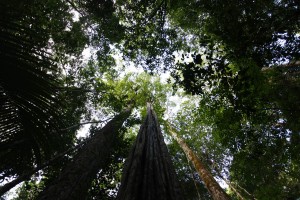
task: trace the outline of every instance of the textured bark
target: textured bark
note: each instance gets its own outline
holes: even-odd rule
[[[168,126],[170,132],[173,137],[178,143],[185,153],[190,161],[192,162],[200,177],[214,200],[229,200],[230,198],[220,186],[217,182],[213,177],[211,173],[206,168],[206,167],[197,156],[188,146],[183,139],[179,137],[175,130],[170,126]]]
[[[139,132],[132,150],[125,164],[120,188],[117,197],[118,200],[179,200],[183,199],[181,195],[175,172],[166,146],[155,114],[150,104],[148,104],[147,116],[139,131]]]
[[[66,167],[61,173],[57,180],[56,180],[39,195],[38,200],[83,200],[87,197],[87,192],[90,186],[92,181],[95,177],[98,171],[104,166],[112,151],[115,143],[118,138],[118,132],[121,127],[123,123],[129,116],[131,112],[131,109],[128,109],[118,115],[104,126],[99,132],[95,134],[91,140],[82,148],[74,158],[72,162],[66,166]]]
[[[44,163],[29,171],[26,171],[21,175],[12,181],[0,187],[0,196],[4,195],[5,193],[14,187],[18,184],[22,182],[30,179],[32,175],[36,173],[40,170],[41,170],[50,165],[54,162],[56,162],[60,159],[66,154],[79,149],[80,148],[85,144],[91,140],[93,138],[90,138],[80,143],[76,146],[69,149],[61,153],[60,153]]]
[[[0,187],[0,198],[3,195],[18,184],[29,179],[34,173],[38,171],[37,169],[37,171],[33,170],[35,171],[30,171],[30,175],[29,172],[27,175],[27,173],[20,176],[14,180]]]

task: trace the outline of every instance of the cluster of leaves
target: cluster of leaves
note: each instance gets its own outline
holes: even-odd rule
[[[193,94],[203,94],[204,91],[207,91],[207,87],[214,88],[221,84],[228,89],[233,86],[232,81],[235,76],[235,69],[229,65],[229,63],[223,55],[223,51],[216,45],[208,44],[201,44],[201,52],[197,53],[196,52],[192,53],[182,54],[181,58],[173,67],[171,75],[174,79],[175,83],[174,86],[181,86],[185,88],[186,92]]]
[[[177,1],[171,4],[170,18],[173,24],[180,26],[186,31],[203,40],[210,38],[215,42],[221,42],[224,46],[224,50],[232,56],[236,58],[245,57],[250,57],[254,59],[260,67],[269,64],[286,60],[299,59],[299,54],[298,50],[300,41],[297,33],[299,30],[299,23],[294,23],[299,21],[299,6],[297,1],[277,1],[269,0],[262,3],[255,1],[239,1],[235,0],[219,1],[210,1],[212,0],[198,1],[191,0],[184,3]]]
[[[82,76],[90,77],[96,74],[85,74],[80,65],[80,55],[83,50],[94,38],[89,38],[85,29],[96,19],[100,20],[108,18],[107,14],[97,18],[93,12],[86,14],[93,5],[88,3],[81,7],[82,15],[78,22],[74,17],[73,13],[76,8],[76,3],[72,1],[51,0],[43,2],[33,0],[28,2],[8,1],[0,2],[1,16],[0,36],[1,41],[0,54],[3,66],[1,70],[0,80],[1,108],[1,118],[0,122],[1,132],[1,175],[2,180],[13,175],[19,175],[37,165],[41,164],[58,152],[64,151],[74,145],[75,130],[65,128],[79,123],[81,117],[88,114],[84,103],[92,92],[91,82],[87,79],[77,78]],[[105,1],[100,7],[103,11],[112,6]],[[108,9],[111,16],[113,9]],[[107,24],[111,22],[102,22]]]
[[[183,87],[187,93],[194,95],[211,96],[211,98],[218,99],[222,101],[225,100],[231,103],[235,108],[248,113],[255,111],[255,109],[260,109],[258,102],[266,92],[265,93],[266,86],[267,88],[265,75],[261,73],[257,65],[252,61],[248,59],[241,59],[230,62],[229,58],[224,51],[220,49],[220,46],[214,45],[205,45],[198,55],[197,53],[183,55],[180,61],[177,62],[170,75],[174,78],[174,83],[173,87],[177,88],[181,86]],[[193,61],[188,61],[191,57]]]
[[[134,61],[138,66],[142,66],[146,70],[153,71],[169,67],[173,61],[172,54],[175,49],[178,49],[181,42],[177,37],[176,31],[168,26],[167,15],[168,1],[163,0],[159,1],[124,1],[120,0],[115,3],[118,8],[118,14],[121,23],[125,28],[125,36],[123,41],[119,47],[123,53],[123,59],[127,61]]]
[[[184,54],[181,62],[179,62],[173,67],[172,74],[176,84],[184,87],[187,92],[194,94],[202,94],[209,86],[209,91],[216,89],[211,95],[219,95],[223,98],[226,98],[239,109],[251,111],[260,97],[264,95],[266,83],[266,77],[260,70],[264,67],[280,63],[287,62],[299,59],[299,44],[300,42],[298,34],[300,25],[293,20],[299,21],[299,7],[296,1],[267,1],[263,3],[247,1],[231,1],[231,0],[219,2],[207,0],[208,1],[195,1],[191,0],[184,3],[177,1],[172,4],[170,14],[170,21],[173,26],[179,26],[186,31],[187,37],[196,38],[197,43],[189,45],[194,48],[199,46],[195,53],[191,55],[193,61],[184,61]]]
[[[25,182],[18,190],[18,196],[12,199],[14,200],[31,199],[36,199],[37,195],[42,191],[44,187],[44,183],[43,182],[39,182],[36,180],[32,180]]]
[[[299,94],[300,90],[299,73],[299,65],[295,64],[287,65],[274,67],[270,69],[265,69],[264,72],[270,84],[267,90],[266,96],[263,96],[264,99],[268,99],[274,103],[273,108],[280,109],[283,114],[285,121],[284,127],[288,128],[294,132],[299,132],[300,128],[299,123],[300,118],[299,113],[300,98]]]
[[[137,74],[129,73],[120,78],[115,78],[109,75],[104,78],[107,80],[103,81],[107,88],[106,93],[102,97],[101,101],[102,101],[104,105],[112,106],[115,111],[120,111],[123,107],[128,105],[133,104],[135,108],[143,108],[142,117],[146,113],[145,106],[147,102],[152,102],[155,109],[159,114],[163,114],[166,100],[168,93],[171,93],[171,88],[169,84],[165,84],[161,83],[160,77],[156,76],[151,76],[146,73]]]
[[[32,9],[36,2],[30,1],[26,3],[13,1],[14,2],[1,2],[1,45],[0,54],[3,66],[1,70],[1,118],[0,122],[1,130],[1,169],[4,178],[10,175],[20,174],[25,170],[32,167],[32,163],[39,164],[47,157],[70,142],[68,134],[63,134],[59,132],[60,128],[65,126],[66,121],[62,120],[65,110],[63,110],[64,102],[59,100],[66,95],[57,93],[57,89],[61,84],[57,76],[58,68],[51,59],[46,50],[49,34],[43,27],[50,26],[48,20],[44,18],[38,18],[41,14]],[[58,18],[67,13],[67,9],[58,13]],[[55,19],[50,11],[47,17]],[[53,2],[49,2],[49,7],[53,6]],[[37,4],[38,8],[42,4]]]

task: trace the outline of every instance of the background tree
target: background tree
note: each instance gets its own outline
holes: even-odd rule
[[[213,199],[217,200],[222,199],[229,199],[229,197],[213,177],[205,165],[190,148],[185,142],[182,138],[179,137],[179,135],[175,129],[169,124],[167,124],[169,132],[172,136],[178,143],[185,153],[188,159],[192,162],[200,177],[203,181],[204,182],[206,187],[209,191]]]

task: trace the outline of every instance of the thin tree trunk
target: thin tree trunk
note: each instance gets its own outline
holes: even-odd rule
[[[197,183],[195,179],[195,177],[192,169],[190,165],[190,161],[186,155],[186,157],[188,162],[188,166],[192,176],[195,187],[197,192],[198,198],[198,200],[201,200],[201,196],[199,192],[199,187],[198,189]]]
[[[235,194],[236,192],[236,194],[240,200],[245,200],[245,199],[239,192],[230,182],[231,181],[226,180],[223,176],[217,175],[220,177],[225,181],[228,186],[232,189]]]
[[[98,171],[104,166],[112,152],[115,143],[119,136],[118,132],[121,127],[123,123],[129,116],[131,112],[129,108],[122,112],[105,125],[99,132],[95,134],[91,140],[84,146],[82,148],[74,158],[72,162],[67,165],[65,169],[61,172],[60,176],[41,193],[38,198],[40,200],[83,200],[86,198],[88,190],[90,186],[92,181],[95,177]]]
[[[133,148],[125,164],[120,187],[117,197],[118,200],[179,200],[183,199],[180,192],[179,185],[177,181],[175,171],[172,164],[171,159],[164,141],[156,116],[149,103],[147,104],[147,116],[139,131]]]
[[[245,199],[238,190],[239,189],[235,188],[235,185],[234,187],[232,183],[231,185],[231,182],[221,175],[220,171],[215,167],[212,168],[216,171],[216,172],[219,177],[224,181],[225,181],[228,186],[233,190],[233,193],[234,191],[240,200],[245,200]],[[252,195],[247,192],[248,195],[252,197]]]
[[[179,137],[176,131],[169,124],[168,127],[169,131],[173,137],[178,143],[185,153],[190,161],[192,162],[200,177],[214,200],[229,200],[230,198],[220,186],[217,182],[213,177],[211,173],[206,168],[206,167],[197,156],[188,146],[183,139]]]

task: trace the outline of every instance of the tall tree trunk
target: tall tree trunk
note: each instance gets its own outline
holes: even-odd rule
[[[169,131],[173,137],[178,143],[185,153],[190,161],[192,162],[200,177],[204,183],[206,187],[212,196],[213,200],[229,200],[230,198],[220,186],[217,182],[213,177],[211,173],[206,168],[206,167],[197,156],[188,146],[183,139],[178,136],[177,131],[173,129],[169,124],[168,127]]]
[[[117,197],[118,200],[179,200],[183,199],[180,192],[179,185],[177,181],[175,171],[172,164],[171,159],[164,141],[159,124],[158,123],[157,118],[149,103],[147,104],[147,116],[139,131],[133,148],[125,164],[120,187]]]
[[[51,159],[33,169],[32,170],[23,172],[24,173],[12,181],[0,187],[0,196],[4,195],[5,193],[20,183],[27,180],[31,178],[31,176],[41,170],[50,165],[51,165],[51,163],[58,160],[71,151],[81,147],[82,145],[80,144],[74,148],[69,149],[55,156]]]
[[[78,153],[74,158],[72,162],[68,164],[57,179],[39,195],[38,200],[83,200],[86,198],[88,190],[99,169],[100,169],[104,166],[112,151],[115,143],[119,136],[118,132],[121,127],[123,123],[129,116],[131,112],[131,109],[126,109],[109,122],[97,133],[93,137]]]
[[[67,150],[54,156],[54,157],[33,169],[32,170],[23,172],[24,173],[12,181],[0,187],[0,196],[4,195],[7,192],[14,187],[20,183],[30,179],[31,177],[32,176],[39,171],[47,167],[53,163],[53,162],[57,162],[61,159],[62,159],[65,154],[66,156],[66,154],[74,151],[80,149],[80,148],[94,138],[89,138],[76,145],[75,147],[70,148]]]

